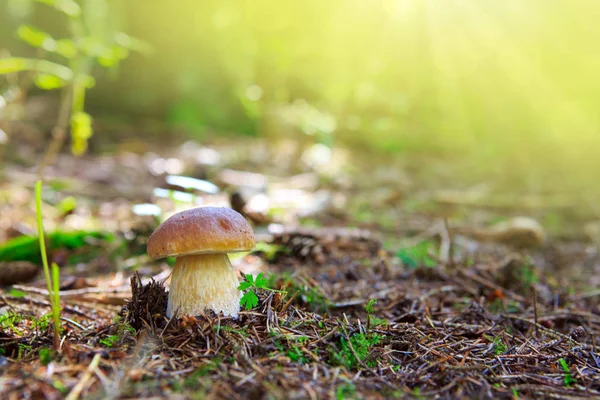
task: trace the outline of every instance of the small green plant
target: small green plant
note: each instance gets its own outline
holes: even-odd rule
[[[356,388],[354,384],[350,381],[348,381],[336,387],[336,400],[343,400],[352,398],[356,398]]]
[[[290,347],[287,352],[287,356],[289,357],[292,362],[297,362],[301,364],[305,364],[309,362],[309,361],[304,354],[300,348],[293,346],[295,347]]]
[[[370,299],[364,307],[366,312],[370,315],[374,313],[374,306],[377,302],[377,300],[375,299]]]
[[[220,358],[215,360],[201,366],[185,378],[184,377],[183,384],[184,388],[196,391],[205,388],[209,385],[210,379],[205,378],[206,376],[211,374],[218,369],[218,365],[219,366],[221,362]]]
[[[362,361],[369,367],[374,367],[377,363],[373,360],[366,360],[370,353],[372,347],[380,343],[383,338],[381,335],[375,334],[370,334],[356,333],[349,338],[349,342],[343,337],[340,341],[340,348],[330,352],[334,365],[342,365],[349,369],[356,368]],[[358,359],[355,356],[350,347],[349,343],[352,345]]]
[[[42,365],[46,366],[47,365],[52,361],[53,357],[53,351],[49,348],[42,348],[38,351],[40,362],[41,360]]]
[[[486,339],[494,344],[494,354],[496,355],[505,354],[508,350],[506,345],[500,340],[502,339],[492,336],[483,334]]]
[[[12,288],[8,291],[8,293],[7,294],[16,298],[22,298],[26,296],[26,293],[22,291]]]
[[[529,287],[539,282],[539,280],[535,266],[530,264],[524,264],[519,271],[519,279],[525,287]]]
[[[53,318],[53,314],[52,313],[48,313],[38,318],[32,317],[31,320],[31,325],[32,329],[38,329],[42,331],[46,331],[49,325]]]
[[[119,326],[118,331],[118,332],[120,335],[127,334],[131,336],[135,335],[136,332],[134,328],[127,323],[123,323]]]
[[[53,380],[52,382],[52,386],[61,393],[63,394],[67,394],[69,392],[67,388],[61,381],[57,380]]]
[[[8,313],[4,315],[0,315],[0,326],[3,330],[7,329],[11,329],[15,330],[16,328],[16,324],[20,323],[23,319],[23,317],[21,314],[13,312],[14,311],[9,311]]]
[[[53,8],[65,18],[65,25],[69,30],[70,36],[58,39],[32,25],[21,25],[17,31],[18,37],[27,44],[39,50],[39,58],[8,57],[0,59],[0,74],[33,73],[33,83],[42,90],[62,89],[61,103],[57,124],[53,131],[53,138],[40,167],[41,176],[44,166],[52,162],[62,146],[69,126],[72,142],[72,154],[81,155],[86,151],[88,141],[92,134],[92,117],[84,109],[86,91],[96,85],[91,73],[94,63],[109,69],[116,69],[120,62],[126,58],[131,50],[144,52],[148,52],[148,45],[122,32],[109,32],[111,14],[104,11],[110,9],[109,1],[102,0],[80,3],[74,0],[39,0],[37,1]],[[59,63],[44,58],[60,59]]]
[[[401,260],[403,264],[410,268],[417,268],[423,266],[432,268],[436,266],[437,264],[436,260],[431,256],[431,253],[435,247],[435,243],[432,241],[424,241],[416,245],[409,247],[402,248],[396,252],[396,256]]]
[[[288,346],[287,355],[291,361],[300,363],[301,364],[305,364],[309,362],[309,360],[302,351],[300,347],[295,344],[302,345],[310,340],[308,336],[293,336],[288,338]]]
[[[570,369],[568,364],[564,358],[560,358],[558,361],[559,364],[562,368],[565,373],[564,378],[564,383],[567,388],[571,387],[576,381],[572,376],[570,372]]]
[[[119,335],[110,335],[106,337],[99,340],[100,343],[106,347],[110,347],[109,348],[113,347],[118,344],[119,340]]]
[[[259,289],[280,293],[286,295],[287,291],[277,290],[269,287],[267,279],[263,275],[263,273],[259,273],[256,278],[251,274],[245,274],[246,281],[239,284],[238,290],[248,290],[243,296],[240,301],[241,306],[249,310],[258,305],[259,300],[257,294],[254,292]]]
[[[314,310],[321,311],[327,311],[331,303],[329,299],[320,291],[317,288],[305,285],[301,285],[296,287],[300,292],[300,297],[306,304],[311,305]]]
[[[413,396],[417,399],[420,400],[424,398],[422,394],[421,395],[421,391],[420,387],[415,387],[412,392]]]
[[[305,336],[295,336],[281,335],[279,331],[275,330],[270,330],[269,334],[273,339],[273,343],[274,345],[280,353],[285,353],[292,362],[296,362],[301,364],[305,364],[309,362],[309,360],[300,348],[295,344],[302,344],[311,339]]]
[[[367,329],[370,329],[371,326],[376,326],[383,325],[387,324],[387,320],[379,318],[373,316],[374,310],[374,306],[377,302],[377,300],[375,299],[370,299],[364,307],[366,312],[367,312]]]
[[[41,207],[42,180],[38,180],[35,185],[36,213],[37,223],[40,251],[43,267],[44,274],[47,286],[54,322],[54,349],[58,352],[60,345],[60,316],[61,312],[60,303],[60,285],[59,268],[57,264],[53,263],[52,266],[52,277],[48,266],[48,262],[45,243]]]
[[[249,336],[249,334],[245,325],[244,327],[237,329],[229,326],[225,326],[224,325],[220,326],[213,326],[213,330],[217,332],[220,331],[231,332],[229,333],[237,334],[245,338]]]
[[[292,293],[298,293],[296,298],[300,298],[305,303],[311,306],[313,311],[324,312],[328,312],[331,303],[327,296],[323,294],[321,290],[318,287],[310,286],[310,284],[305,284],[301,281],[293,278],[290,274],[284,274],[279,278],[284,281],[282,282],[281,287],[286,289],[287,292]]]
[[[128,335],[130,336],[135,335],[135,329],[126,323],[121,323],[120,319],[115,319],[116,323],[118,326],[116,334],[110,335],[103,338],[98,341],[106,347],[114,347],[119,344],[120,340]]]
[[[19,360],[23,359],[25,354],[33,349],[31,345],[27,345],[23,343],[19,343],[18,348],[18,353],[17,357]]]

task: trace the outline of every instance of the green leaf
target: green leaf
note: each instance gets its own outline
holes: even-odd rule
[[[60,39],[56,41],[56,48],[55,52],[68,59],[74,58],[77,54],[77,49],[73,41],[69,39]]]
[[[10,240],[0,245],[0,261],[29,261],[34,263],[38,263],[40,259],[40,251],[37,236],[21,236]],[[64,249],[70,250],[75,249],[79,249],[85,246],[90,242],[90,238],[93,238],[104,241],[111,242],[115,238],[110,234],[94,231],[87,231],[65,232],[56,231],[46,235],[49,250]]]
[[[64,81],[58,77],[50,74],[40,73],[35,78],[35,83],[38,88],[45,90],[51,90],[60,88],[66,85]]]
[[[364,307],[366,312],[369,314],[375,313],[374,312],[374,306],[377,302],[377,300],[375,299],[370,299]]]
[[[54,75],[65,81],[70,81],[73,77],[73,71],[69,68],[59,64],[44,60],[33,59],[17,57],[0,58],[0,74],[6,74],[27,71],[34,71]]]
[[[50,51],[54,50],[56,47],[56,43],[52,37],[47,33],[40,30],[30,25],[21,25],[17,30],[17,36],[22,40],[28,44],[34,47],[39,48],[43,48]]]
[[[259,273],[256,278],[255,281],[256,288],[257,287],[262,289],[266,289],[267,287],[267,280],[268,279],[264,278],[263,273]]]
[[[572,376],[570,372],[570,369],[568,364],[564,358],[560,358],[558,361],[559,364],[562,368],[565,373],[564,379],[564,383],[566,387],[571,387],[572,384],[576,383],[576,381]]]
[[[254,285],[254,278],[252,274],[246,274],[245,277],[247,281],[248,282],[252,285]]]
[[[18,298],[22,298],[26,296],[26,293],[22,291],[12,288],[8,291],[8,295]]]
[[[118,46],[114,46],[111,48],[106,48],[101,55],[98,56],[98,61],[101,66],[108,68],[115,66],[122,60],[126,58],[129,54],[129,50],[125,48]]]
[[[251,283],[247,282],[241,282],[239,286],[238,285],[238,290],[245,290],[251,288],[253,285]]]
[[[17,261],[24,260],[34,262],[39,262],[39,247],[37,244],[37,237],[33,236],[20,236],[3,243],[0,247],[0,261]]]
[[[413,246],[404,248],[397,251],[396,255],[407,267],[412,268],[416,268],[421,266],[430,267],[435,267],[437,263],[429,254],[430,249],[434,247],[434,243],[430,241],[425,241]]]
[[[39,357],[42,364],[42,365],[46,366],[47,365],[52,361],[53,357],[53,353],[51,349],[49,348],[43,348],[39,349]]]
[[[24,71],[28,70],[25,63],[24,59],[18,58],[12,58],[8,58],[0,59],[0,74],[6,74]]]
[[[87,140],[91,137],[93,132],[92,127],[92,117],[87,113],[81,111],[74,114],[71,118],[72,153],[75,155],[82,155],[87,150]]]
[[[25,42],[35,48],[41,48],[47,51],[58,54],[68,59],[74,58],[77,54],[77,48],[72,39],[62,39],[56,40],[49,34],[40,30],[33,26],[29,25],[22,25],[18,28],[17,33],[18,37]]]
[[[249,291],[241,298],[240,302],[241,306],[245,306],[247,310],[249,310],[258,305],[258,298],[254,292],[250,291]]]
[[[56,206],[57,210],[59,211],[61,215],[65,215],[71,212],[75,209],[77,205],[77,201],[75,197],[71,196],[68,196],[59,202]]]

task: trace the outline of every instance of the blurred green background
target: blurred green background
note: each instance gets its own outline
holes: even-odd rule
[[[306,138],[329,146],[342,145],[361,152],[390,154],[395,157],[425,154],[459,162],[466,175],[499,176],[518,185],[537,186],[560,191],[594,187],[599,170],[600,66],[600,2],[593,0],[559,1],[537,0],[305,0],[293,3],[273,0],[179,0],[170,2],[141,0],[82,0],[91,24],[100,34],[121,29],[151,45],[151,54],[133,53],[114,70],[96,71],[97,85],[89,91],[86,107],[92,115],[131,120],[151,117],[180,128],[199,140],[217,134],[275,137]],[[1,0],[0,5],[0,48],[9,49],[12,55],[35,55],[35,51],[17,39],[15,32],[20,24],[29,23],[58,37],[67,32],[64,19],[48,6],[25,0]]]

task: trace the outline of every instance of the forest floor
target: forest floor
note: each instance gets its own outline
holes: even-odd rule
[[[4,165],[0,197],[0,301],[0,399],[117,398],[338,399],[429,398],[600,398],[600,289],[600,259],[593,221],[562,202],[520,193],[502,197],[480,188],[451,187],[445,178],[426,182],[405,163],[373,165],[370,159],[350,161],[342,151],[306,153],[301,167],[297,155],[249,141],[241,143],[214,143],[206,148],[192,142],[154,152],[136,141],[109,153],[78,158],[64,154],[45,172],[43,214],[50,259],[61,267],[60,294],[63,321],[59,347],[56,351],[46,284],[40,271],[36,238],[34,183],[37,179],[34,150],[15,150]],[[230,206],[244,213],[255,227],[257,249],[231,258],[240,276],[263,273],[267,279],[255,307],[242,310],[238,319],[212,315],[168,319],[165,314],[171,259],[152,261],[145,253],[146,240],[159,221],[177,211],[200,205]],[[541,222],[541,226],[520,218],[521,214]],[[574,220],[569,226],[555,221]],[[181,174],[197,180],[180,180]]]

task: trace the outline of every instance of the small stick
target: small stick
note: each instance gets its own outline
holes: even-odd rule
[[[91,378],[94,371],[98,366],[101,358],[100,354],[96,354],[90,363],[84,375],[81,380],[77,383],[66,398],[66,400],[75,400],[79,398],[79,396]]]
[[[300,292],[299,289],[284,305],[280,311],[282,313],[286,311],[291,304],[292,302]]]

